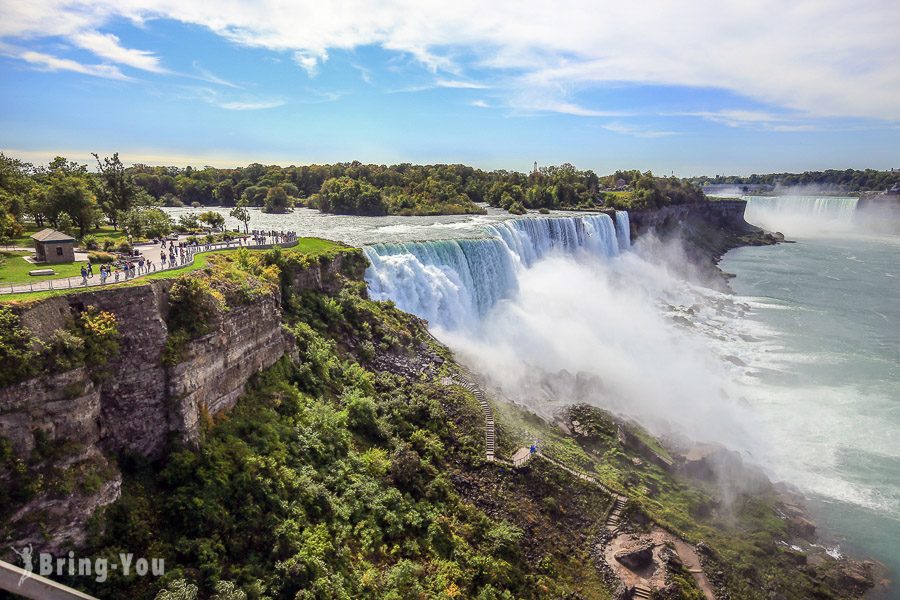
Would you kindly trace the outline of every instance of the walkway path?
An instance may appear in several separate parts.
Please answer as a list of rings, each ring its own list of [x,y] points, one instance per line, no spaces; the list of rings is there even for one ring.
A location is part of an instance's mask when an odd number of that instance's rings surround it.
[[[253,249],[268,249],[277,245],[283,248],[287,248],[297,245],[299,239],[295,238],[291,241],[274,244],[269,238],[259,243],[250,242],[242,244],[235,240],[226,242],[185,247],[183,256],[176,260],[173,266],[166,266],[168,262],[162,265],[159,254],[163,247],[156,244],[144,244],[135,247],[145,259],[149,259],[156,266],[155,270],[146,273],[142,273],[127,279],[121,278],[117,281],[111,276],[102,284],[99,275],[95,270],[94,276],[88,279],[87,285],[82,284],[81,276],[51,279],[45,279],[32,282],[4,285],[0,289],[0,294],[26,293],[62,289],[71,289],[114,285],[118,283],[135,280],[150,274],[177,269],[192,265],[196,255],[213,251],[238,249],[242,247]],[[40,268],[45,265],[36,264],[35,269]],[[52,269],[52,264],[46,266]],[[19,250],[28,250],[21,247]]]

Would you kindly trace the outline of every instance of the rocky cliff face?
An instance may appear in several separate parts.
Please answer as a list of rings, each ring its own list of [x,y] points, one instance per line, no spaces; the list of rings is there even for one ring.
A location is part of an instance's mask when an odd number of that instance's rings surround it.
[[[71,439],[112,452],[127,451],[150,457],[158,456],[172,431],[187,439],[195,438],[199,412],[206,409],[212,415],[232,406],[250,375],[274,363],[292,347],[292,340],[280,327],[281,312],[276,298],[269,296],[225,313],[208,335],[186,343],[183,363],[164,365],[162,358],[169,333],[166,318],[170,281],[155,281],[147,285],[76,294],[54,298],[23,311],[22,325],[46,334],[65,327],[66,318],[90,305],[117,315],[121,351],[105,365],[98,382],[97,374],[81,368],[57,376],[37,378],[0,390],[0,433],[12,441],[14,449],[27,454],[34,446],[34,436],[41,430],[51,441]]]
[[[677,240],[682,246],[693,267],[697,268],[710,285],[718,285],[724,289],[727,287],[716,264],[727,251],[740,246],[773,244],[785,240],[780,233],[769,233],[744,221],[746,200],[722,200],[691,204],[673,205],[655,210],[629,212],[633,238],[638,239],[644,236],[652,235],[664,241]]]
[[[277,293],[263,295],[246,304],[234,307],[218,316],[209,333],[185,343],[178,363],[166,364],[163,358],[169,334],[167,321],[171,280],[157,280],[141,286],[111,288],[50,298],[21,310],[20,321],[37,337],[47,341],[88,305],[115,314],[120,338],[120,351],[100,369],[79,368],[55,375],[34,378],[0,390],[0,435],[9,441],[15,454],[27,461],[38,445],[67,448],[65,459],[53,466],[64,468],[83,461],[107,473],[104,485],[82,494],[76,489],[65,499],[51,500],[44,495],[32,500],[12,517],[7,535],[19,542],[39,543],[42,548],[58,549],[69,543],[78,543],[85,532],[72,523],[83,523],[94,509],[117,499],[119,477],[106,458],[124,452],[151,458],[159,457],[173,434],[188,442],[197,439],[202,414],[215,415],[233,406],[250,377],[294,350],[294,337],[281,327],[282,310]],[[364,267],[357,257],[340,256],[293,270],[290,277],[295,288],[335,291],[344,276],[361,277]],[[43,535],[18,521],[44,512]],[[61,518],[50,518],[48,510]]]
[[[671,205],[657,210],[635,211],[629,213],[631,223],[637,236],[652,230],[669,230],[675,227],[682,226],[693,221],[702,221],[738,233],[746,233],[760,230],[747,223],[744,219],[746,200],[722,200],[691,204]]]

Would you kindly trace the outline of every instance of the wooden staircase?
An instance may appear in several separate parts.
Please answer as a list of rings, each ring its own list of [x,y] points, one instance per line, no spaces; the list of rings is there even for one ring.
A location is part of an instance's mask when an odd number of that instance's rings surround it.
[[[450,380],[472,393],[478,402],[484,414],[485,448],[487,461],[495,461],[495,427],[493,411],[488,402],[483,391],[474,382],[471,376],[464,372],[460,371]]]
[[[612,508],[606,520],[606,527],[609,531],[616,532],[620,528],[622,513],[626,504],[627,500],[626,498],[620,495],[616,495]]]
[[[640,584],[636,584],[634,588],[632,598],[637,599],[651,599],[651,592],[650,588]]]

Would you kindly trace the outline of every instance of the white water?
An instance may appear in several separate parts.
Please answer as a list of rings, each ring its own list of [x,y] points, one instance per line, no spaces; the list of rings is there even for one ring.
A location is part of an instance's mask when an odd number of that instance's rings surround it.
[[[518,289],[520,273],[553,253],[609,258],[619,254],[620,237],[611,218],[602,214],[555,218],[523,218],[485,225],[483,231],[490,236],[483,239],[459,239],[379,244],[365,247],[364,251],[372,265],[366,274],[372,298],[393,300],[401,309],[425,318],[433,325],[448,329],[472,328],[500,301],[512,298]],[[621,234],[622,244],[630,244],[630,231]],[[627,216],[620,226],[627,225]]]

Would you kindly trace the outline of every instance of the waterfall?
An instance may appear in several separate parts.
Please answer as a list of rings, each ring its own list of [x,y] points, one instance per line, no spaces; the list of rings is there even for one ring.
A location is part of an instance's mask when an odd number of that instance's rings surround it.
[[[797,234],[853,229],[858,198],[842,197],[816,197],[794,196],[761,197],[751,196],[746,198],[748,202],[744,218],[749,222],[767,229]]]
[[[616,230],[619,248],[623,250],[631,247],[630,219],[627,211],[616,211]]]
[[[602,213],[571,217],[533,217],[507,220],[484,227],[485,238],[378,244],[365,247],[364,251],[371,264],[366,274],[370,294],[374,299],[394,301],[399,308],[448,329],[458,329],[476,322],[499,301],[513,297],[518,288],[518,272],[531,266],[551,253],[577,254],[584,253],[601,257],[615,257],[621,250],[630,246],[630,237],[627,232],[628,215],[624,211],[616,214],[617,229],[610,217]]]

